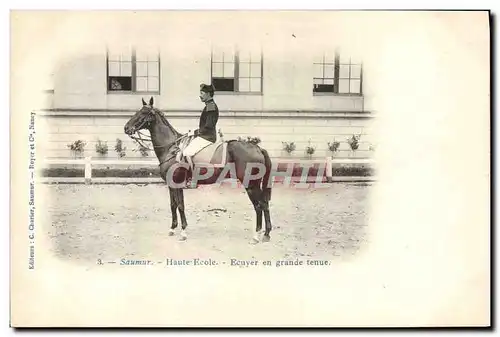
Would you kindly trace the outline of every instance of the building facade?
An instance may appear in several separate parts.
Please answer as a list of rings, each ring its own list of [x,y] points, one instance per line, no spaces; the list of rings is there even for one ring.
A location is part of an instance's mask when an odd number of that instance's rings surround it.
[[[98,156],[96,145],[99,141],[108,145],[107,158],[120,157],[115,148],[118,139],[124,143],[126,158],[142,156],[137,145],[124,133],[123,128],[128,119],[142,106],[141,100],[154,97],[155,105],[164,112],[171,123],[180,133],[197,127],[203,104],[198,98],[200,83],[213,83],[216,89],[215,98],[220,110],[218,128],[224,140],[257,136],[261,141],[260,145],[268,150],[272,157],[308,157],[306,151],[308,145],[316,150],[310,157],[318,158],[332,155],[328,143],[340,142],[335,157],[371,157],[375,145],[370,131],[373,114],[367,106],[367,94],[363,91],[370,76],[363,71],[362,60],[335,48],[314,53],[298,52],[291,53],[285,49],[248,48],[228,45],[200,48],[194,53],[189,51],[172,53],[160,47],[148,48],[128,47],[104,47],[100,51],[69,58],[57,65],[52,74],[53,87],[45,92],[46,102],[41,114],[47,129],[44,142],[40,144],[46,157],[61,158],[74,156],[68,145],[80,140],[85,142],[85,156]],[[347,140],[360,135],[358,149],[353,152]],[[295,150],[290,155],[284,151],[284,143],[295,143]]]

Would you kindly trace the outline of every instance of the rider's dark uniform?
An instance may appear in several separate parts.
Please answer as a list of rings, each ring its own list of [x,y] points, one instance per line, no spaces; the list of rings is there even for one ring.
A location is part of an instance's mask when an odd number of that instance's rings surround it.
[[[215,143],[217,139],[216,126],[219,116],[219,110],[213,98],[205,102],[206,104],[202,112],[199,123],[199,129],[195,130],[194,135],[205,139],[213,143]]]

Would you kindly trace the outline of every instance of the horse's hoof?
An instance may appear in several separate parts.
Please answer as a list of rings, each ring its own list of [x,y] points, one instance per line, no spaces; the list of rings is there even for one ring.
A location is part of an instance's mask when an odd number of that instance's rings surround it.
[[[175,235],[175,231],[174,230],[170,230],[168,234],[170,236],[174,236]]]
[[[268,235],[264,235],[262,239],[263,242],[269,242],[270,240],[270,236]]]
[[[187,237],[183,236],[182,235],[179,239],[179,241],[186,241],[187,239]]]
[[[261,241],[256,238],[252,238],[250,242],[249,242],[250,244],[255,245],[259,243]]]

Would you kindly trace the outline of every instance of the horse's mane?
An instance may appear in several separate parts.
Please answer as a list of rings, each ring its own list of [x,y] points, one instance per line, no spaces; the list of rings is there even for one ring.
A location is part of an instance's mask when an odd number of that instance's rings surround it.
[[[167,125],[171,130],[177,138],[182,135],[180,132],[179,132],[170,124],[165,115],[163,112],[156,108],[153,108],[156,114],[159,116],[163,123]]]

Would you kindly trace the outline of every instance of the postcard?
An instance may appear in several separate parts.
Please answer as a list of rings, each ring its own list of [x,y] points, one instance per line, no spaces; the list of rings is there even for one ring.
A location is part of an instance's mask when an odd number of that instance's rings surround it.
[[[73,11],[20,11],[11,11],[11,291],[11,327],[490,327],[490,278],[490,17],[487,11]]]

